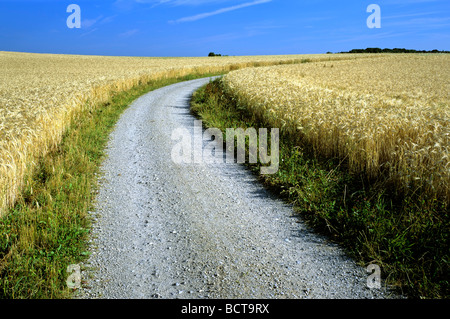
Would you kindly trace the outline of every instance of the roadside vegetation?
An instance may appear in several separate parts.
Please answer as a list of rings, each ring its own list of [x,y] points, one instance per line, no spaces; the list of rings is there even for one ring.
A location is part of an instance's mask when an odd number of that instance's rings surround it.
[[[274,126],[269,113],[256,112],[232,92],[226,84],[228,80],[220,79],[212,82],[195,93],[192,100],[192,110],[203,122],[205,126],[219,128],[225,133],[226,128],[248,127],[261,128],[280,127],[280,162],[279,171],[273,175],[260,175],[260,180],[269,188],[293,204],[300,217],[304,219],[308,225],[343,246],[351,257],[364,267],[371,263],[380,265],[383,283],[412,298],[449,298],[448,272],[449,250],[449,230],[450,222],[445,201],[437,201],[435,194],[416,192],[399,192],[389,188],[389,184],[381,178],[374,178],[367,174],[349,172],[346,157],[325,155],[317,151],[314,146],[300,134],[286,125]],[[260,164],[246,164],[255,174],[259,173]],[[259,89],[253,78],[253,89]]]

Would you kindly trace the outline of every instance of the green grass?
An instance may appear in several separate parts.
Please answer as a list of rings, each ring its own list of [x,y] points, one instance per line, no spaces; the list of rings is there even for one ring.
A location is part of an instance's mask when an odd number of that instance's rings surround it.
[[[301,137],[288,134],[280,129],[280,165],[277,174],[260,176],[261,182],[293,204],[297,212],[310,226],[344,247],[349,255],[364,267],[373,262],[380,266],[384,282],[412,298],[449,298],[448,270],[449,250],[449,216],[444,205],[432,198],[427,198],[418,192],[404,196],[391,189],[381,180],[377,181],[369,180],[363,176],[352,176],[347,173],[345,159],[329,158],[317,158],[310,147],[301,142]],[[204,126],[219,128],[225,133],[225,129],[241,127],[270,128],[265,119],[260,119],[249,113],[244,105],[237,105],[232,96],[228,96],[224,91],[219,80],[215,80],[195,93],[191,104],[193,113],[203,120]],[[246,164],[257,175],[261,164]]]
[[[195,74],[180,78],[159,80],[132,89],[126,92],[117,92],[109,103],[95,107],[88,107],[83,111],[66,131],[62,142],[57,148],[40,160],[38,167],[32,175],[27,177],[27,184],[15,206],[0,221],[0,298],[15,299],[70,298],[72,293],[65,283],[69,275],[66,271],[68,265],[80,263],[88,257],[88,242],[91,222],[88,212],[92,207],[95,197],[97,185],[97,175],[104,155],[104,151],[110,132],[123,111],[138,97],[151,90],[178,82],[212,75],[214,74]]]

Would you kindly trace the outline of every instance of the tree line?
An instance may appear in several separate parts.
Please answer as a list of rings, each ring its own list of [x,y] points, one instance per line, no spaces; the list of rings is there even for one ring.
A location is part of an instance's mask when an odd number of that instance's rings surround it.
[[[353,49],[349,51],[339,52],[340,53],[450,53],[450,51],[442,51],[434,49],[435,50],[419,50],[400,48],[396,48],[392,49],[386,48],[383,49],[379,48],[367,48],[365,49]]]

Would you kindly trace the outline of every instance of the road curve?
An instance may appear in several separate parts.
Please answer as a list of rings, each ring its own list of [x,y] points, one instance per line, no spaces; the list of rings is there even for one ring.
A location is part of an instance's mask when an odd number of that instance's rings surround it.
[[[151,92],[139,98],[124,112],[110,137],[106,158],[102,166],[101,184],[95,210],[91,214],[94,220],[91,243],[91,256],[83,265],[82,277],[83,287],[78,290],[77,298],[263,298],[388,298],[391,294],[383,289],[368,289],[367,284],[368,273],[345,256],[340,248],[312,232],[294,216],[292,207],[269,194],[242,165],[219,163],[175,164],[170,154],[177,141],[170,139],[174,130],[184,127],[194,134],[194,119],[189,110],[189,100],[192,93],[210,79],[200,79],[171,85]]]

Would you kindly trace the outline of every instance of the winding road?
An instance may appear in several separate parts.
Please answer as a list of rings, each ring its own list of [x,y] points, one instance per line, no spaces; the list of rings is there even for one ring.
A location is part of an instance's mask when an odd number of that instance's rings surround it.
[[[315,234],[295,216],[292,207],[268,193],[242,165],[221,163],[196,163],[178,164],[173,161],[171,154],[178,141],[172,139],[173,130],[184,128],[195,138],[194,117],[190,114],[189,101],[193,92],[211,79],[205,78],[171,85],[151,92],[134,101],[121,117],[110,137],[106,158],[101,169],[100,187],[95,210],[91,214],[94,221],[91,243],[91,256],[83,265],[82,277],[83,285],[77,298],[167,298],[264,298],[390,298],[391,294],[385,289],[368,289],[367,284],[368,272],[348,258],[338,246]]]

